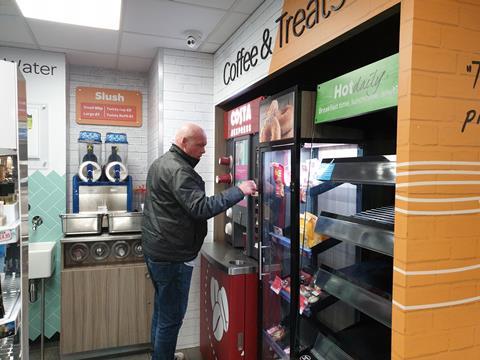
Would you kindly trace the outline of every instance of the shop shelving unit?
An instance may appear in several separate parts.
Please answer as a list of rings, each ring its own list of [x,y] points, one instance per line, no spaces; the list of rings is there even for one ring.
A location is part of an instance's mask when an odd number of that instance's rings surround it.
[[[327,293],[356,310],[358,312],[352,325],[338,331],[323,330],[319,332],[314,344],[309,353],[318,359],[380,359],[389,357],[389,345],[378,339],[388,339],[390,335],[391,321],[393,234],[394,225],[393,206],[385,206],[364,210],[360,200],[359,206],[361,211],[349,216],[345,216],[323,211],[319,214],[315,229],[320,234],[354,245],[357,249],[357,261],[352,265],[335,269],[322,264],[319,265],[315,275],[315,283]],[[353,158],[324,159],[328,169],[318,178],[323,182],[320,186],[329,191],[325,183],[349,183],[357,186],[360,198],[366,184],[378,187],[391,187],[395,185],[395,156],[360,157]],[[316,203],[312,195],[310,210]],[[312,189],[315,196],[321,193]],[[367,346],[370,337],[373,345]],[[372,333],[382,337],[373,337]]]
[[[23,270],[22,260],[26,260],[22,245],[24,239],[22,219],[27,218],[28,197],[27,124],[25,82],[15,63],[0,61],[0,76],[3,80],[0,86],[0,112],[3,130],[0,145],[0,160],[4,168],[4,178],[0,179],[5,189],[12,192],[6,197],[10,203],[5,205],[6,224],[0,227],[0,246],[4,247],[2,251],[3,255],[0,259],[3,260],[0,280],[1,284],[4,314],[0,319],[0,359],[20,359],[22,355],[22,341],[26,340],[26,335],[22,330],[23,309],[27,307],[22,300],[22,287],[27,281],[27,275]]]
[[[338,143],[338,139],[328,139],[324,144],[320,128],[314,131],[321,134],[315,139],[306,139],[298,129],[298,137],[290,142],[260,144],[260,181],[262,194],[260,198],[261,260],[260,268],[263,342],[262,359],[293,358],[300,355],[310,355],[313,359],[326,360],[368,360],[390,358],[394,228],[394,214],[393,203],[396,178],[396,155],[376,155],[381,149],[369,150],[370,143],[358,139],[350,143],[358,145],[356,157],[335,157],[322,159],[322,172],[307,182],[317,184],[306,188],[300,184],[302,157],[317,158],[316,151],[329,143]],[[348,215],[325,209],[325,200],[319,200],[321,196],[339,190],[343,184],[348,184],[356,195],[350,206],[356,210]],[[327,239],[309,248],[299,234],[300,220],[298,215],[306,210],[318,216],[314,231]],[[309,273],[312,277],[309,286],[317,285],[322,291],[317,302],[300,306],[304,300],[300,293],[301,271]],[[353,253],[349,262],[332,266],[324,262],[323,258],[339,251],[339,244],[346,244]],[[283,193],[275,190],[272,164],[280,163],[287,170]],[[268,332],[280,325],[286,330],[281,340],[271,338]],[[272,289],[277,279],[288,280],[289,292],[283,288],[276,292]],[[350,312],[337,327],[331,325],[345,307]],[[304,92],[296,92],[297,100],[309,95]],[[300,188],[306,193],[306,201],[301,199]],[[299,111],[297,118],[303,126],[302,115]]]

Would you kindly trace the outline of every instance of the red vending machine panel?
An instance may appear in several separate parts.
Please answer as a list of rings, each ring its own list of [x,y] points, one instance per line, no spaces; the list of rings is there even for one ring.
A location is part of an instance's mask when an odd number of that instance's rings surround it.
[[[242,359],[253,360],[257,359],[257,273],[248,274],[232,275],[212,263],[202,254],[201,261],[200,330],[200,343],[203,360],[227,360]]]

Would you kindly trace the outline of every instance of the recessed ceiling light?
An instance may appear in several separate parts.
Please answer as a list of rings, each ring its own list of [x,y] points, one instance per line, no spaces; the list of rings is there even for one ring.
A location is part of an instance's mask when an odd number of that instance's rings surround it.
[[[70,24],[98,28],[115,30],[119,30],[121,7],[121,0],[41,0],[16,0],[16,1],[24,16],[30,18]]]

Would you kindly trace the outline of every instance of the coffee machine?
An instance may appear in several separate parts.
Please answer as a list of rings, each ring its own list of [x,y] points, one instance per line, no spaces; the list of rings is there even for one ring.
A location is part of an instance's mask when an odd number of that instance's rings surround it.
[[[257,161],[256,150],[258,143],[258,125],[260,97],[225,113],[224,120],[224,137],[227,142],[227,154],[219,159],[219,164],[224,165],[225,173],[217,175],[216,182],[231,185],[239,185],[245,180],[257,178]],[[256,229],[258,211],[257,198],[250,195],[226,211],[225,238],[234,248],[243,248],[248,256],[257,258],[257,249],[258,235]]]

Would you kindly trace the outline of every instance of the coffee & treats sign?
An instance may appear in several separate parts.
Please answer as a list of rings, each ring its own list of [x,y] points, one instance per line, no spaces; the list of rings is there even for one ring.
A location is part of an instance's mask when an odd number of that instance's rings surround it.
[[[268,28],[263,29],[262,33],[261,42],[254,44],[249,47],[243,47],[236,52],[233,58],[226,61],[223,66],[223,84],[227,86],[246,73],[257,66],[259,62],[267,60],[273,53],[275,48],[281,49],[287,45],[293,40],[300,37],[329,17],[334,13],[340,11],[346,3],[346,0],[310,0],[308,1],[298,1],[298,7],[293,11],[282,9],[281,14],[275,20],[275,26],[277,35],[275,44],[273,32]]]
[[[227,112],[224,117],[224,138],[228,139],[250,134],[258,133],[259,113],[259,109],[261,97],[253,100]]]

